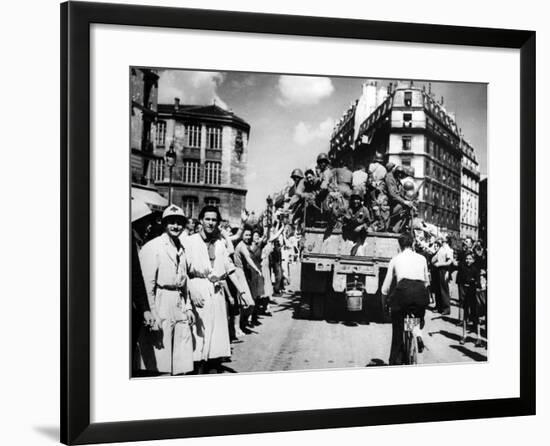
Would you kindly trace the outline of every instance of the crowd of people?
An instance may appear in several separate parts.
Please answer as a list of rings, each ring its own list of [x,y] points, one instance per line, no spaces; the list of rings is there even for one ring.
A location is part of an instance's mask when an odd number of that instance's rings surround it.
[[[433,311],[445,316],[450,314],[451,305],[449,281],[456,281],[463,334],[460,343],[465,344],[470,323],[476,346],[481,345],[480,319],[486,317],[487,261],[483,244],[468,237],[461,241],[438,234],[415,215],[418,191],[411,174],[405,167],[384,162],[384,155],[377,154],[367,168],[361,165],[353,172],[342,161],[332,167],[326,154],[321,153],[314,168],[304,170],[294,169],[291,174],[292,183],[278,194],[268,198],[266,210],[259,216],[243,211],[239,228],[232,228],[215,206],[204,206],[197,219],[188,218],[177,205],[169,205],[160,216],[151,212],[145,205],[132,204],[133,236],[132,290],[133,313],[132,340],[134,349],[133,364],[134,375],[155,374],[197,374],[223,371],[223,362],[231,357],[231,342],[241,339],[261,324],[261,318],[271,316],[269,305],[272,297],[284,292],[290,281],[290,265],[299,259],[304,227],[321,219],[331,230],[340,229],[344,240],[350,241],[350,255],[364,255],[367,235],[371,231],[394,232],[410,235],[412,243],[405,241],[405,249],[412,249],[425,258],[427,267],[426,284]],[[425,274],[419,270],[417,276]]]
[[[297,167],[291,174],[292,183],[275,196],[275,206],[283,209],[290,214],[292,223],[298,226],[304,225],[306,217],[310,222],[318,218],[327,221],[333,225],[344,225],[352,232],[348,236],[360,238],[368,231],[395,232],[399,233],[411,228],[416,209],[415,204],[419,188],[415,187],[411,169],[391,162],[385,163],[383,154],[377,152],[368,167],[360,163],[353,172],[343,160],[336,161],[333,167],[326,153],[322,153],[317,156],[316,166],[303,171]],[[306,208],[309,215],[305,215]]]
[[[146,206],[132,203],[132,310],[133,376],[196,374],[223,372],[225,363],[231,355],[231,342],[243,337],[261,324],[261,318],[271,316],[269,305],[272,297],[281,294],[290,283],[290,265],[297,260],[299,236],[283,217],[273,221],[267,213],[258,218],[253,213],[242,212],[240,228],[233,229],[223,219],[217,206],[204,206],[197,220],[186,217],[182,209],[175,205],[169,205],[160,216],[150,212]]]

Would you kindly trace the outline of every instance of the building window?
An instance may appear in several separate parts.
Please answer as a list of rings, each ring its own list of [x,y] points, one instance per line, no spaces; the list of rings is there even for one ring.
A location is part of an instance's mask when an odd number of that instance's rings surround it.
[[[235,150],[237,157],[238,160],[240,160],[242,156],[244,150],[243,137],[242,131],[238,130],[236,135],[235,142]]]
[[[222,127],[207,127],[207,149],[222,149]]]
[[[221,184],[221,162],[205,162],[205,184]]]
[[[205,200],[205,205],[219,207],[220,201],[220,199],[216,197],[206,197]]]
[[[156,125],[156,133],[155,142],[157,146],[164,146],[165,144],[166,130],[166,122],[164,121],[158,121]]]
[[[164,160],[160,159],[158,160],[153,160],[151,164],[151,179],[156,182],[157,181],[163,181],[164,179]]]
[[[405,157],[407,158],[402,158],[402,166],[405,167],[410,167],[411,165],[411,158],[409,157]]]
[[[197,197],[189,196],[185,196],[183,197],[182,198],[182,208],[185,216],[189,218],[192,218],[196,216],[198,209],[198,199]]]
[[[189,147],[199,148],[201,145],[201,125],[185,125],[185,137],[186,145]]]
[[[403,126],[406,127],[412,127],[412,113],[404,113],[403,116]]]
[[[412,92],[406,90],[404,98],[404,103],[406,107],[411,107],[412,105]]]
[[[193,161],[187,160],[183,162],[181,177],[182,181],[188,183],[199,183],[199,168],[200,166],[199,161]]]
[[[411,136],[403,136],[402,139],[402,150],[411,150]]]

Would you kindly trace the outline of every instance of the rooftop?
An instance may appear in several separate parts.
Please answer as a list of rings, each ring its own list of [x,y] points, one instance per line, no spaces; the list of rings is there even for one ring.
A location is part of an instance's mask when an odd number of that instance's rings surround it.
[[[168,104],[158,104],[157,110],[159,114],[168,114],[175,115],[182,118],[201,119],[208,119],[225,122],[230,122],[239,125],[249,131],[250,129],[250,125],[231,111],[222,108],[215,104],[210,105]]]

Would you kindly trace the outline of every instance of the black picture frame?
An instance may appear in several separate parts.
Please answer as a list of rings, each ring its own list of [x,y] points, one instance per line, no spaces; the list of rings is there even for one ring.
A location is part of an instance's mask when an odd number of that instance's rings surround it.
[[[71,2],[61,4],[61,415],[61,441],[66,444],[75,444],[145,440],[390,424],[529,415],[535,414],[535,162],[535,31],[528,31],[373,21],[160,7],[96,3]],[[520,269],[520,396],[516,398],[444,402],[434,403],[267,413],[102,423],[90,423],[90,111],[90,25],[94,23],[309,36],[380,40],[394,42],[433,43],[520,49]]]

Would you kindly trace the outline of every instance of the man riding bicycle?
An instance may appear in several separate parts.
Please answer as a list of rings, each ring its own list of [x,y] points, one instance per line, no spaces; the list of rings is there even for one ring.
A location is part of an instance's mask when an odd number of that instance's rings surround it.
[[[424,346],[421,335],[421,329],[424,324],[425,311],[429,303],[429,297],[427,288],[429,284],[428,266],[425,257],[413,251],[414,238],[410,233],[404,233],[399,238],[400,253],[391,259],[382,288],[382,294],[387,297],[389,293],[392,323],[392,339],[389,365],[399,365],[404,363],[403,357],[405,352],[403,342],[404,321],[406,314],[412,314],[421,321],[421,325],[414,328],[413,333],[417,338],[419,353],[423,350]],[[396,284],[390,295],[390,290],[395,277]]]

